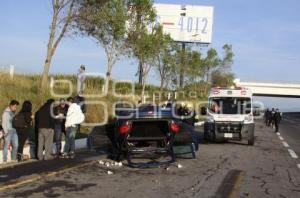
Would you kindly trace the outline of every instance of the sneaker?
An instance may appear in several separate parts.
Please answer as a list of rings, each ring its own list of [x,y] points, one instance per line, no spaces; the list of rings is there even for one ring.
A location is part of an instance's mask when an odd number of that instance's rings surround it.
[[[67,153],[63,153],[61,156],[61,158],[69,158],[69,157]]]
[[[17,160],[11,160],[10,163],[17,163],[19,161]]]
[[[45,160],[53,160],[55,158],[51,156],[49,157],[43,159]]]
[[[56,158],[60,158],[60,155],[58,154],[53,154],[53,157]]]
[[[23,160],[23,156],[20,152],[19,154],[18,152],[17,157],[18,162],[24,161]]]
[[[75,155],[75,153],[74,152],[70,152],[69,154],[69,158],[74,159]]]

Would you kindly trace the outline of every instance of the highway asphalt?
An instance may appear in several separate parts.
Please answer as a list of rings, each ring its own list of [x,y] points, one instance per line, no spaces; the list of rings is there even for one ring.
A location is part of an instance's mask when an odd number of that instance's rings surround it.
[[[109,197],[206,197],[214,197],[218,198],[229,197],[283,197],[296,198],[300,197],[300,167],[296,166],[300,163],[299,157],[300,153],[300,139],[299,114],[289,114],[284,116],[279,133],[275,133],[273,129],[265,127],[261,120],[256,121],[255,146],[247,146],[246,142],[210,143],[202,143],[197,154],[197,159],[179,159],[173,166],[147,169],[134,169],[127,167],[125,161],[123,166],[108,166],[99,164],[99,159],[106,163],[106,155],[100,155],[96,153],[82,152],[73,161],[63,160],[57,160],[46,162],[37,162],[18,166],[8,169],[0,169],[0,197]],[[197,127],[198,135],[202,136],[202,127]]]

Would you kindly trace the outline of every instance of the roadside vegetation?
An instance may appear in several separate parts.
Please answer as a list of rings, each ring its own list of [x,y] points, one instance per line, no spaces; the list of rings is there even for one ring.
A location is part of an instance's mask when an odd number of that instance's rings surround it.
[[[71,89],[67,83],[55,83],[52,88],[46,89],[48,90],[40,94],[39,85],[42,75],[33,75],[15,74],[12,79],[8,73],[0,71],[0,96],[1,100],[0,105],[0,112],[3,112],[11,99],[16,99],[21,103],[29,99],[33,105],[33,114],[49,99],[52,98],[58,100],[62,97],[66,97]],[[113,82],[111,79],[109,90],[107,95],[102,97],[87,97],[86,101],[92,103],[87,105],[86,122],[89,123],[96,123],[105,121],[104,111],[103,106],[95,103],[101,102],[107,106],[108,119],[113,119],[113,113],[114,103],[119,102],[131,102],[137,104],[140,99],[140,95],[142,91],[142,86],[137,83],[134,84],[134,92],[132,97],[119,97],[113,94],[112,86]],[[174,94],[174,91],[167,89],[161,89],[159,86],[147,85],[145,89],[147,96],[147,102],[153,102],[154,95],[160,95],[159,100],[156,96],[155,102],[164,101],[168,100],[168,94]],[[89,77],[86,80],[86,85],[85,94],[100,95],[103,93],[103,88],[105,84],[105,78]],[[121,96],[131,94],[132,92],[132,85],[128,83],[118,83],[115,87],[115,92]],[[71,96],[76,96],[76,76],[57,74],[49,77],[55,80],[69,80],[74,87]],[[193,96],[191,99],[188,92],[193,88],[187,88],[187,90],[178,92],[178,100],[199,99],[205,98],[204,95]],[[78,137],[85,137],[87,133],[91,130],[91,127],[83,127],[82,132],[85,134],[77,134]]]
[[[69,86],[65,83],[55,83],[52,88],[51,77],[55,80],[70,80],[74,88],[71,95],[76,96],[76,76],[66,75],[53,75],[49,74],[52,59],[55,55],[56,50],[64,38],[71,35],[76,39],[76,36],[93,38],[105,51],[107,62],[106,78],[87,77],[85,94],[96,94],[107,93],[105,97],[97,97],[85,98],[89,102],[103,102],[107,107],[109,117],[113,118],[113,104],[118,101],[143,101],[152,102],[154,97],[155,102],[167,100],[170,93],[173,97],[177,91],[177,100],[190,101],[205,100],[210,86],[229,86],[233,84],[234,75],[231,69],[234,57],[233,49],[230,44],[225,44],[220,54],[213,48],[209,47],[204,49],[188,43],[183,50],[182,44],[174,41],[169,35],[164,33],[162,26],[155,23],[156,15],[152,0],[51,0],[52,11],[46,57],[44,62],[43,73],[39,75],[23,75],[17,74],[12,78],[4,72],[0,72],[0,95],[1,99],[0,112],[4,109],[11,99],[16,99],[22,103],[25,100],[32,100],[34,112],[49,98],[59,99],[60,96],[69,92]],[[112,93],[113,75],[113,66],[122,57],[137,60],[137,70],[138,82],[135,83],[134,97],[117,97]],[[95,104],[88,104],[86,122],[91,123],[104,121],[103,105]],[[122,94],[131,93],[132,87],[129,83],[119,83],[117,87],[117,93]],[[160,86],[149,85],[149,71],[156,73]],[[51,93],[53,89],[55,94]]]
[[[192,44],[186,44],[184,48],[181,43],[174,41],[169,34],[164,33],[162,25],[156,23],[156,12],[153,6],[153,0],[67,0],[52,0],[52,18],[50,26],[49,39],[43,73],[39,88],[40,92],[44,92],[49,86],[49,70],[52,58],[62,39],[69,35],[92,38],[105,52],[107,63],[105,82],[105,91],[109,91],[110,81],[113,77],[113,67],[118,60],[122,57],[133,59],[138,61],[137,70],[138,84],[141,89],[141,100],[145,97],[147,93],[146,88],[150,71],[154,71],[160,81],[160,89],[170,89],[174,90],[183,89],[187,86],[205,84],[204,92],[208,91],[209,85],[220,85],[225,86],[232,85],[234,76],[231,70],[234,56],[233,50],[231,44],[224,44],[220,56],[215,48],[208,47],[203,49],[196,45]]]

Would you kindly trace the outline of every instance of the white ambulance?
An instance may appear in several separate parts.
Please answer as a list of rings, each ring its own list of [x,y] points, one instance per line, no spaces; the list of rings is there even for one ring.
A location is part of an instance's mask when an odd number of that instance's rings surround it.
[[[249,89],[240,87],[224,88],[217,87],[211,89],[210,94],[208,100],[208,106],[202,114],[207,114],[207,119],[204,124],[204,139],[208,141],[220,142],[226,140],[239,140],[237,141],[247,140],[248,145],[254,145],[254,128],[255,128],[252,108],[253,104],[252,97],[252,93]]]

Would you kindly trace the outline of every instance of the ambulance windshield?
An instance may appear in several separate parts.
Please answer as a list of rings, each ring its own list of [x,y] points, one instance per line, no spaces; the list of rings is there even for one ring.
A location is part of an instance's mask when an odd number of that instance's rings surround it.
[[[247,98],[225,97],[213,97],[209,99],[209,110],[211,113],[218,114],[247,114],[251,113],[251,109],[252,107],[251,102],[251,98]]]

